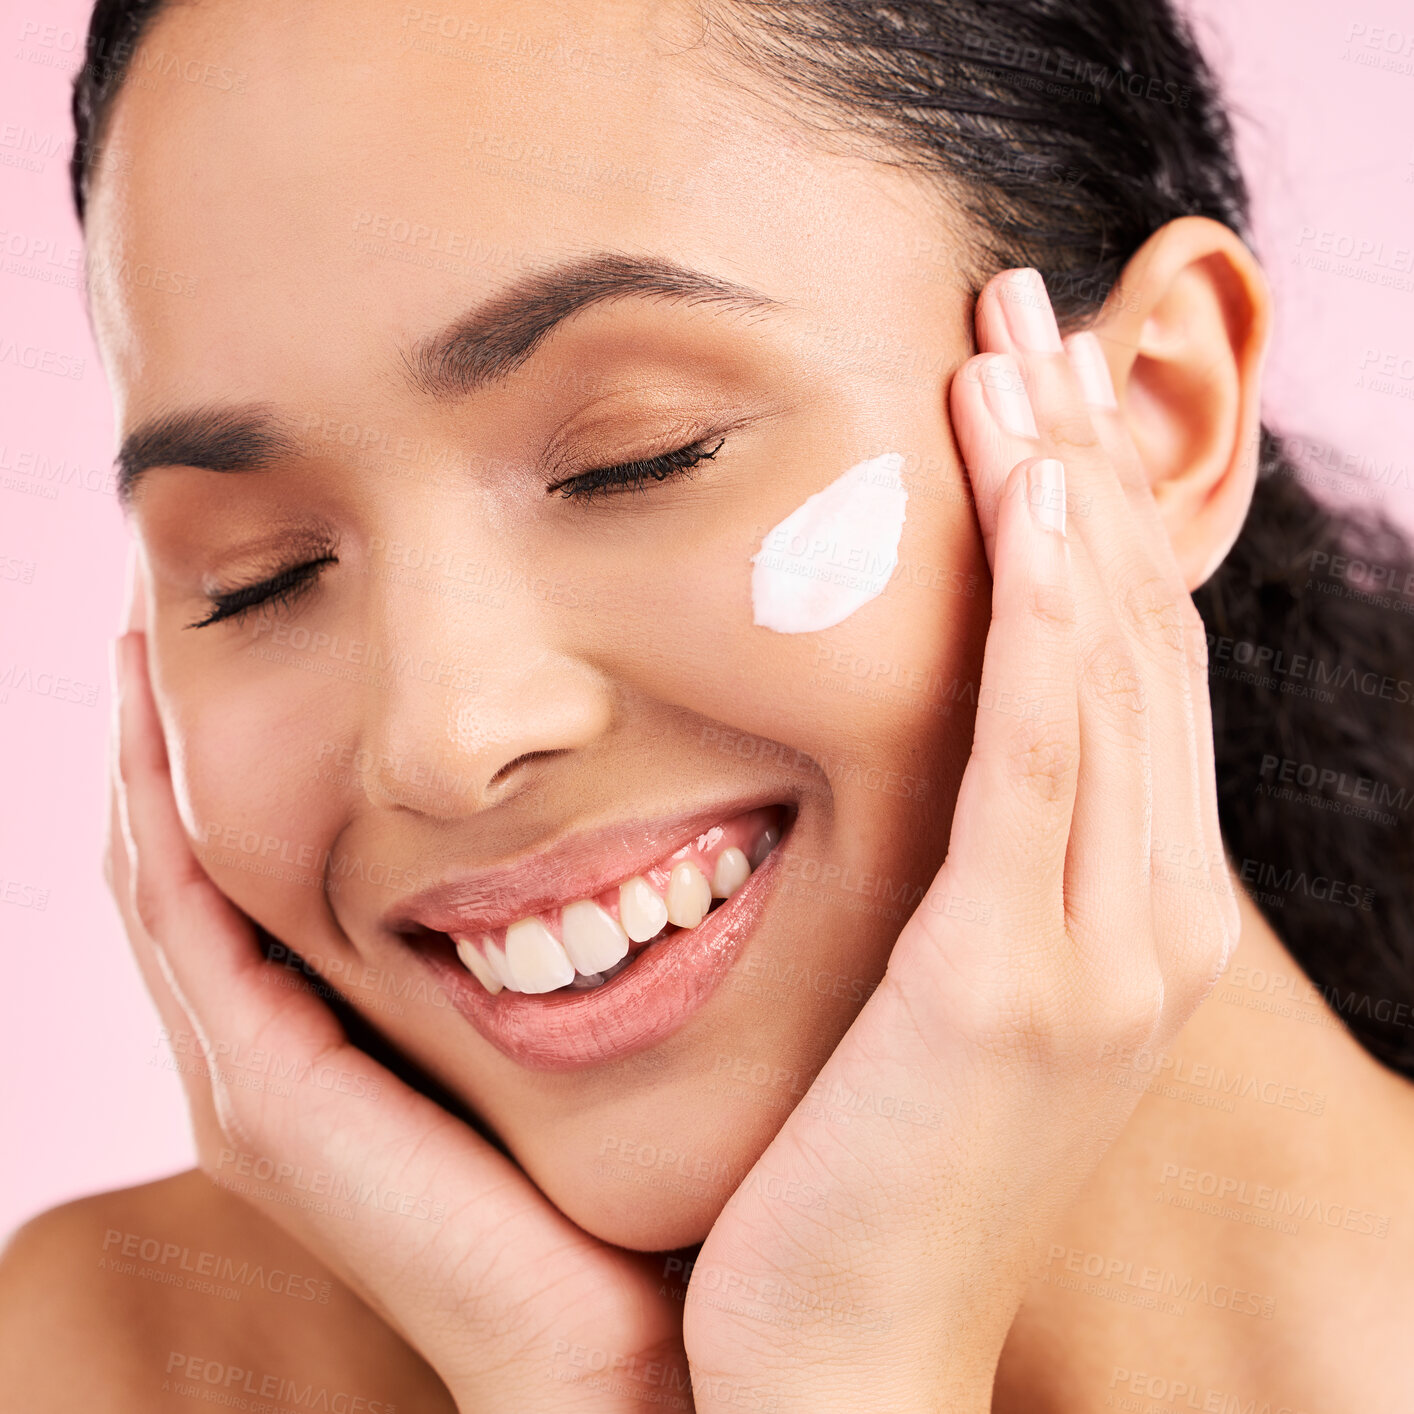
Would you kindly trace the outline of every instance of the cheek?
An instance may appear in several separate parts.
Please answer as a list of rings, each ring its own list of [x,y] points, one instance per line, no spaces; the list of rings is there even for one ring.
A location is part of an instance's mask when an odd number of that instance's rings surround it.
[[[337,810],[342,793],[327,783],[326,748],[335,737],[338,689],[301,680],[314,675],[270,667],[237,652],[224,667],[161,659],[154,682],[162,712],[177,803],[199,861],[227,896],[270,931],[289,940],[328,917],[322,879],[339,829]]]
[[[577,632],[610,674],[653,702],[671,704],[695,714],[686,748],[796,772],[822,768],[831,781],[849,781],[856,766],[883,765],[923,774],[925,766],[943,768],[957,755],[949,738],[960,733],[970,740],[970,706],[987,623],[988,579],[972,507],[961,491],[962,473],[910,471],[907,459],[901,476],[908,493],[893,573],[872,576],[877,593],[854,593],[852,609],[826,628],[781,633],[761,624],[761,595],[753,596],[753,580],[780,524],[777,496],[765,512],[741,503],[697,526],[694,535],[649,534],[612,554],[583,554],[569,572],[590,587],[594,613],[584,615]],[[799,561],[810,574],[836,574],[846,583],[868,582],[877,566],[856,538]],[[823,480],[813,468],[787,512],[801,505]]]

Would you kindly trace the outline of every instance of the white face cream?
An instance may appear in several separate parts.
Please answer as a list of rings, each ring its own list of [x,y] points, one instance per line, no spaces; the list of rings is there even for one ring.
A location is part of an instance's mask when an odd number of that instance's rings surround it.
[[[854,466],[821,491],[813,495],[764,536],[760,550],[751,557],[753,623],[780,633],[815,632],[835,626],[882,592],[895,570],[908,495],[900,480],[903,454],[890,452]]]

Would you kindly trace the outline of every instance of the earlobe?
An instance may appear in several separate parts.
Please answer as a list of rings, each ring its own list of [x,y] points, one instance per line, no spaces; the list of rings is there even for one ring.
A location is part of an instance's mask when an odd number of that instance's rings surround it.
[[[1121,409],[1146,470],[1188,588],[1194,590],[1215,572],[1241,531],[1255,486],[1260,420],[1261,374],[1268,343],[1271,313],[1270,292],[1261,268],[1240,238],[1223,224],[1203,217],[1183,217],[1160,228],[1132,257],[1094,329],[1107,354]]]

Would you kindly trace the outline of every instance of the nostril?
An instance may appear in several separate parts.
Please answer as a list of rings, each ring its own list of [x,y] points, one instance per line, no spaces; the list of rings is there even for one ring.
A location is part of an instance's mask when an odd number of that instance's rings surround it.
[[[486,783],[487,793],[493,792],[506,782],[515,772],[532,761],[557,755],[561,752],[555,748],[528,752],[518,756],[498,770]]]

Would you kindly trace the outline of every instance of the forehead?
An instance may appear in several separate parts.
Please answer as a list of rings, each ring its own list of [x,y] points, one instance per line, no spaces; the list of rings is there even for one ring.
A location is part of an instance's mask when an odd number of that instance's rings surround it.
[[[911,181],[868,159],[827,156],[772,102],[755,102],[768,81],[733,67],[731,84],[689,0],[507,0],[446,11],[371,0],[305,7],[271,0],[214,0],[165,10],[134,57],[104,147],[124,160],[98,179],[88,219],[95,316],[120,399],[168,396],[199,397],[268,396],[274,377],[312,388],[346,373],[356,350],[408,341],[527,270],[593,251],[664,254],[807,306],[830,282],[856,283],[863,301],[885,294],[858,256],[872,241],[899,252],[899,222],[936,226],[936,209]]]

